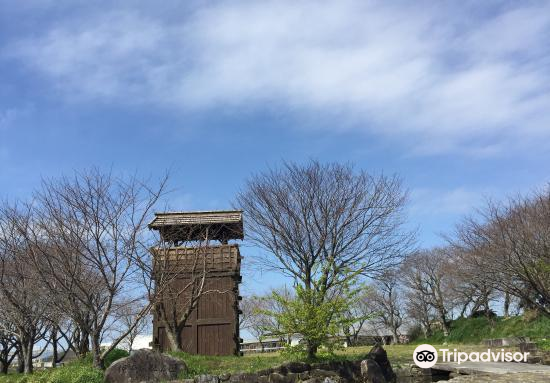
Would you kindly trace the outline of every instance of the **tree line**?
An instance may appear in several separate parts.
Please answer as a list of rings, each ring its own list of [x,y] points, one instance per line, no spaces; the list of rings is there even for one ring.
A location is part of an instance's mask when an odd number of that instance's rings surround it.
[[[284,337],[297,333],[303,335],[302,352],[313,358],[321,346],[332,347],[333,338],[345,336],[352,345],[367,325],[390,333],[397,342],[404,330],[415,326],[428,337],[436,327],[449,334],[451,320],[459,316],[484,315],[491,320],[495,302],[502,302],[507,315],[512,308],[535,310],[549,316],[550,266],[550,189],[488,205],[458,224],[443,247],[418,250],[414,233],[406,227],[407,192],[399,176],[372,175],[349,164],[310,162],[303,164],[288,163],[251,176],[235,199],[234,207],[244,210],[246,239],[269,254],[261,259],[262,266],[287,276],[291,282],[285,289],[274,291],[267,297],[249,297],[242,302],[242,325],[259,338],[268,334]],[[194,242],[196,253],[177,270],[162,263],[172,258],[171,243],[163,243],[148,230],[147,225],[167,190],[168,176],[156,182],[91,170],[52,180],[45,180],[29,201],[4,202],[0,208],[0,362],[5,372],[17,354],[21,371],[32,373],[32,360],[49,347],[54,351],[54,365],[70,350],[79,356],[92,354],[95,367],[103,367],[106,355],[124,340],[134,339],[153,309],[162,321],[172,350],[181,349],[181,330],[202,295],[212,293],[205,282],[208,270],[201,249],[208,245],[208,238]],[[187,272],[186,283],[173,283],[179,271]],[[101,347],[105,338],[111,341],[109,346]]]
[[[288,164],[282,168],[258,175],[250,181],[246,190],[239,195],[239,200],[247,213],[249,222],[248,233],[252,240],[274,256],[260,261],[267,267],[289,276],[294,283],[291,289],[276,290],[261,296],[247,297],[243,303],[243,327],[259,340],[278,335],[283,341],[291,334],[301,334],[306,353],[312,357],[321,345],[331,347],[332,340],[345,338],[352,346],[362,333],[372,335],[390,334],[395,342],[399,342],[400,335],[415,332],[428,338],[438,328],[448,337],[451,321],[458,317],[485,316],[493,325],[497,307],[502,307],[504,317],[525,310],[532,310],[543,315],[550,315],[550,188],[498,202],[490,201],[457,224],[455,230],[444,238],[444,246],[421,250],[415,246],[414,235],[403,228],[406,193],[397,177],[374,177],[347,165],[311,163],[304,167]]]

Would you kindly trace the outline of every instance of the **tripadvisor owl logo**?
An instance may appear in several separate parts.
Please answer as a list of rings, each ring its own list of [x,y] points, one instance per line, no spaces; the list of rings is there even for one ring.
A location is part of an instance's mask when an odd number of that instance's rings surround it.
[[[526,362],[528,358],[529,352],[519,353],[521,352],[511,352],[504,349],[495,352],[489,349],[484,352],[472,351],[474,352],[461,352],[456,349],[453,352],[448,349],[439,349],[442,357],[441,361],[444,363],[451,362],[457,363],[459,365],[465,362]],[[431,368],[438,362],[438,351],[432,346],[428,344],[417,346],[413,353],[413,359],[415,364],[421,368]]]
[[[438,357],[437,350],[433,346],[426,344],[422,344],[417,347],[414,351],[413,356],[414,363],[421,368],[430,368],[434,366],[437,362]]]

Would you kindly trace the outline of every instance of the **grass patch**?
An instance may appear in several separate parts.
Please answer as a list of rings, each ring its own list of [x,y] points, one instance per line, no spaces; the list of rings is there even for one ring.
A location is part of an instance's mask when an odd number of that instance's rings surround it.
[[[209,356],[193,355],[181,352],[172,352],[168,354],[184,361],[188,367],[189,371],[183,378],[191,377],[203,374],[210,374],[219,375],[225,373],[248,372],[255,372],[277,366],[289,361],[297,361],[320,362],[340,360],[358,359],[366,354],[370,348],[356,348],[355,352],[338,351],[334,354],[319,353],[316,359],[310,360],[300,356],[277,353],[249,354],[242,357],[234,356]]]
[[[92,358],[89,354],[86,358],[72,361],[63,366],[53,369],[37,370],[31,375],[26,375],[15,373],[4,375],[0,375],[0,383],[103,383],[104,375],[103,371],[92,367]],[[123,350],[115,349],[107,355],[105,362],[106,366],[123,357],[128,356],[127,352]]]
[[[298,357],[291,357],[277,353],[253,354],[246,355],[242,357],[230,356],[204,356],[192,355],[184,353],[171,353],[169,354],[185,361],[190,371],[181,378],[189,378],[203,374],[208,374],[219,375],[225,373],[248,372],[255,372],[280,365],[285,362],[293,360],[298,361],[318,362],[344,360],[355,360],[364,359],[373,346],[361,346],[359,347],[352,347],[335,351],[334,355],[326,354],[319,354],[318,358],[313,361]],[[408,344],[406,345],[388,345],[384,347],[387,352],[389,360],[394,368],[407,367],[413,363],[413,352],[417,345],[415,344]],[[444,346],[441,342],[432,344],[436,349],[445,348],[452,349],[457,348],[461,351],[467,352],[478,351],[486,351],[486,347],[480,345],[448,344]]]
[[[450,342],[461,344],[479,344],[485,339],[511,337],[528,337],[535,341],[550,338],[550,319],[544,316],[540,316],[531,320],[527,320],[522,316],[505,318],[501,317],[495,318],[495,324],[493,328],[485,317],[475,318],[461,318],[451,322],[451,331],[447,338],[444,337],[442,331],[436,331],[432,337],[417,339],[413,344],[430,343],[428,344]]]

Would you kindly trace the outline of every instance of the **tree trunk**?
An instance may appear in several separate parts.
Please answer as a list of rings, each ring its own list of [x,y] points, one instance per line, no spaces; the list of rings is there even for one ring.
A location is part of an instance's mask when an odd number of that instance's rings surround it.
[[[399,337],[395,328],[394,330],[393,328],[392,332],[393,342],[394,344],[398,344],[400,343],[399,341]]]
[[[510,301],[511,300],[510,297],[509,293],[505,293],[504,302],[504,317],[507,318],[509,317]]]
[[[53,351],[52,354],[52,368],[56,368],[58,359],[58,344],[57,331],[55,327],[54,327],[51,332],[51,338]]]
[[[170,351],[182,351],[180,340],[181,336],[177,333],[177,331],[178,330],[174,331],[167,326],[168,327],[165,327],[166,331],[166,333],[165,331],[167,337],[170,349]]]
[[[318,347],[318,345],[310,343],[308,343],[307,346],[307,353],[308,359],[314,359],[316,355]]]
[[[445,315],[442,314],[440,319],[444,336],[447,337],[449,336],[450,332],[450,330],[448,322]]]
[[[23,373],[26,374],[32,374],[33,372],[33,365],[32,361],[33,351],[33,343],[32,339],[25,339],[25,340],[22,344],[22,351],[24,364]]]
[[[2,360],[1,362],[0,360],[0,373],[7,375],[9,366],[8,363],[7,363]]]
[[[427,325],[429,326],[426,326],[426,336],[429,337],[433,335],[433,333],[431,325]]]
[[[90,338],[89,333],[86,329],[80,328],[79,333],[80,333],[78,339],[78,353],[80,357],[82,357],[86,355],[90,352]]]
[[[104,369],[104,358],[101,357],[101,353],[100,338],[99,334],[93,334],[91,338],[92,338],[92,344],[93,362],[93,366],[100,369]]]
[[[19,349],[18,352],[18,365],[17,372],[21,374],[24,372],[25,366],[24,368],[25,364],[24,357],[21,349]]]

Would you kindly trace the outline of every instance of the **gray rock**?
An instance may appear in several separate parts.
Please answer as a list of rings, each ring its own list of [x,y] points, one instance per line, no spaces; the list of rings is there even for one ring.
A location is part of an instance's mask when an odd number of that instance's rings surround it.
[[[372,359],[366,359],[361,362],[361,373],[366,382],[371,383],[387,383],[387,381],[380,366],[379,366],[377,362]]]
[[[288,380],[286,376],[282,374],[276,372],[269,375],[269,383],[288,383]]]
[[[230,377],[229,382],[234,383],[256,383],[259,381],[259,377],[257,374],[253,373],[236,373],[238,374],[234,374]]]
[[[396,382],[396,376],[392,369],[391,364],[384,349],[381,345],[376,345],[369,351],[369,357],[373,359],[380,367],[387,382],[391,383]]]
[[[196,377],[195,378],[195,383],[219,383],[219,377],[217,376],[207,374],[203,374]]]
[[[219,377],[220,381],[224,382],[229,380],[231,376],[230,374],[226,373],[219,375]]]
[[[145,350],[138,350],[128,357],[120,359],[112,364],[105,372],[105,382],[110,383],[154,383],[164,381],[168,381],[177,379],[179,374],[187,371],[187,367],[183,361],[154,351]]]
[[[322,379],[318,377],[313,377],[315,378],[310,378],[306,380],[302,381],[302,383],[322,383],[323,381]]]
[[[287,362],[282,365],[282,366],[286,368],[289,372],[294,373],[301,373],[307,371],[308,371],[312,368],[309,364],[301,362]]]
[[[338,373],[334,371],[317,369],[315,370],[311,370],[310,372],[310,376],[313,377],[322,377],[320,378],[333,377],[338,376]]]
[[[275,371],[273,368],[268,368],[266,369],[257,371],[256,374],[260,376],[267,376],[274,372],[278,372],[279,371]]]
[[[299,379],[299,375],[300,374],[296,373],[289,372],[286,376],[288,382],[290,383],[294,383],[298,381]]]

